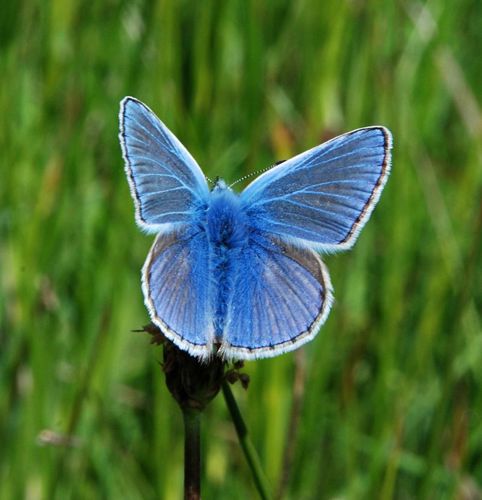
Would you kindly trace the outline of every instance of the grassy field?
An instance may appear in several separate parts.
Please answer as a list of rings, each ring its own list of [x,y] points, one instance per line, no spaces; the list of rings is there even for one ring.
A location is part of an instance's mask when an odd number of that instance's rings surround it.
[[[210,178],[220,175],[230,181],[287,158],[346,130],[373,124],[385,124],[394,134],[393,172],[377,208],[352,252],[326,257],[335,290],[336,304],[317,338],[298,353],[245,364],[251,388],[233,387],[273,489],[292,499],[482,499],[482,267],[481,244],[482,220],[482,1],[405,0],[297,1],[155,1],[5,0],[0,13],[0,499],[179,499],[182,494],[182,429],[180,412],[166,390],[160,368],[161,350],[150,346],[148,336],[130,332],[149,321],[140,290],[140,269],[153,239],[138,232],[117,138],[119,100],[133,94],[151,106],[185,144]],[[207,499],[255,499],[256,491],[221,396],[207,409],[203,423],[203,496]],[[287,452],[292,464],[286,487],[280,487]]]

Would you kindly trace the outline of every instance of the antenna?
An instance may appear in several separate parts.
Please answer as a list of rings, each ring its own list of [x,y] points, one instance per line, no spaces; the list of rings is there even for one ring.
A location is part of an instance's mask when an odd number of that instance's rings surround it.
[[[228,186],[231,187],[249,178],[263,173],[269,170],[286,161],[287,160],[281,160],[276,162],[272,165],[266,168],[259,170],[256,171],[246,175],[240,178]]]

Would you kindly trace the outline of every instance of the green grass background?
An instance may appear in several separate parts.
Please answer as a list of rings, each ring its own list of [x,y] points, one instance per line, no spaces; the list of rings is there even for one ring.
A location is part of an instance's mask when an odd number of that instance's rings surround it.
[[[0,14],[0,499],[176,499],[182,496],[182,430],[180,412],[166,391],[159,365],[161,349],[150,347],[147,336],[130,332],[148,321],[140,290],[140,269],[153,239],[138,232],[117,138],[119,100],[133,94],[151,106],[189,149],[208,175],[234,180],[315,145],[336,134],[366,125],[383,124],[393,130],[393,172],[374,214],[352,252],[326,257],[335,289],[336,304],[317,338],[296,354],[245,364],[252,383],[248,391],[233,387],[274,490],[279,486],[293,398],[293,380],[304,366],[305,381],[290,478],[284,498],[301,499],[481,499],[482,482],[481,192],[482,188],[482,1],[470,0],[231,1],[107,0],[92,3],[79,0],[3,1]],[[203,495],[210,499],[248,499],[257,494],[221,396],[207,409],[203,423]],[[67,437],[73,446],[61,446]]]

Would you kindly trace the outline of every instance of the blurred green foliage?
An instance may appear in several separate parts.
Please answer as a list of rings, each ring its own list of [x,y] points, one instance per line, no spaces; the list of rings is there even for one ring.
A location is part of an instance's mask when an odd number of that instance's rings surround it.
[[[296,439],[289,445],[292,467],[285,498],[301,499],[482,498],[482,335],[481,331],[482,131],[482,1],[404,0],[272,1],[72,0],[3,1],[0,18],[0,499],[60,499],[77,498],[176,499],[182,496],[182,430],[180,412],[166,391],[159,365],[161,350],[150,348],[147,336],[130,332],[148,321],[140,290],[140,269],[152,241],[137,230],[117,137],[119,100],[129,94],[146,102],[180,138],[210,177],[219,175],[230,181],[293,155],[351,128],[381,123],[394,133],[393,171],[380,202],[352,252],[327,257],[337,300],[329,319],[316,339],[299,353],[245,364],[252,381],[248,392],[234,388],[274,491],[280,483],[293,402],[293,380],[305,376]],[[208,499],[243,499],[255,497],[254,487],[221,396],[207,410],[203,424],[203,494]]]

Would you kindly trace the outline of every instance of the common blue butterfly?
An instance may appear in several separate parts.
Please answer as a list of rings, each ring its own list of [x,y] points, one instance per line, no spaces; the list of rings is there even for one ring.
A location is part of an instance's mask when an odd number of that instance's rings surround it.
[[[292,350],[312,339],[326,319],[332,304],[332,289],[328,271],[316,251],[333,252],[350,248],[373,210],[389,175],[391,158],[391,133],[382,126],[363,128],[344,134],[273,167],[254,180],[238,195],[220,179],[210,191],[200,167],[180,142],[145,104],[130,96],[121,101],[119,135],[128,179],[136,210],[136,223],[146,232],[158,234],[142,270],[142,283],[145,302],[152,320],[171,341],[194,356],[205,359],[215,354],[231,359],[248,359],[269,357]]]

